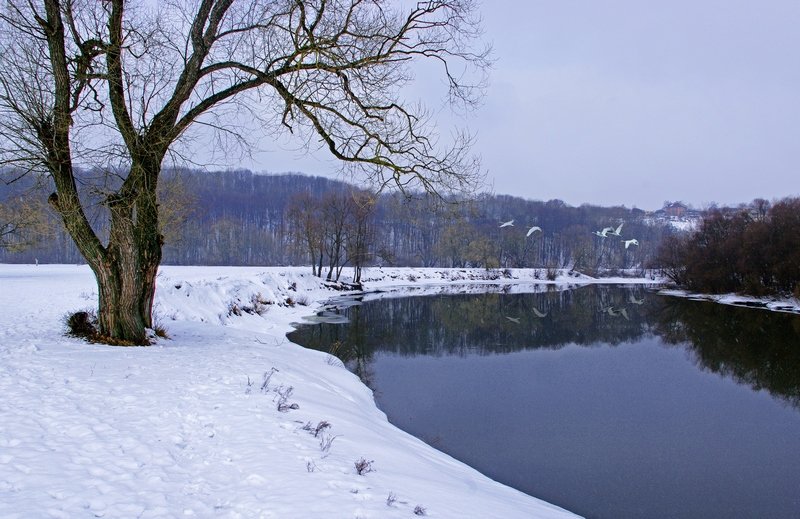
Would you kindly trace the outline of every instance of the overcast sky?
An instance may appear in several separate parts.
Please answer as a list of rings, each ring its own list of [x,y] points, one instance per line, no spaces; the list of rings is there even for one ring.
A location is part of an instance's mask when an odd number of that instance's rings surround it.
[[[482,2],[486,39],[492,42],[496,61],[484,106],[461,122],[477,134],[476,152],[481,155],[493,192],[544,200],[559,198],[572,205],[588,203],[656,209],[666,200],[680,200],[701,207],[711,202],[730,203],[800,194],[800,0],[671,0],[667,2],[644,2],[640,0],[509,0]],[[300,171],[324,175],[337,167],[322,154],[311,157],[272,149],[247,167],[272,171]]]

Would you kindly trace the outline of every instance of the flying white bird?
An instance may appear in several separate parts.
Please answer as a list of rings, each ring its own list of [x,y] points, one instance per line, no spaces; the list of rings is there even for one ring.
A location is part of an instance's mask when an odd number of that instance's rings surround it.
[[[634,245],[638,246],[639,244],[638,240],[634,239],[629,239],[631,240],[624,240],[625,249],[628,249],[630,245]]]
[[[616,229],[612,229],[609,234],[612,235],[620,237],[621,235],[621,230],[624,224],[624,222],[623,221]]]
[[[528,231],[526,235],[526,237],[530,236],[532,234],[537,231],[542,232],[543,232],[541,228],[537,226],[532,226]]]
[[[513,224],[515,220],[512,219],[512,220],[505,222],[501,223],[500,228],[511,226],[513,226]]]
[[[520,318],[515,318],[507,316],[505,318],[512,322],[517,323],[515,324],[520,324]]]
[[[629,297],[629,302],[633,304],[640,305],[644,303],[644,299],[638,299],[632,294],[630,294]]]
[[[535,307],[533,307],[533,311],[536,316],[540,318],[546,317],[548,314],[548,312],[542,312]]]
[[[626,320],[630,320],[626,310],[625,308],[622,308],[619,312],[625,319]]]
[[[595,231],[592,233],[603,238],[606,238],[609,231],[613,230],[613,228],[608,227],[606,228],[605,228],[601,231]]]

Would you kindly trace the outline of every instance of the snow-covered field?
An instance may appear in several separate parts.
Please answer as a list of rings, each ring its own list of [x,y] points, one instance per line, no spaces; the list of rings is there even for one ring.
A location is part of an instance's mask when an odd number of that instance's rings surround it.
[[[96,306],[96,286],[88,267],[69,265],[0,265],[0,518],[161,517],[306,518],[317,517],[563,518],[576,516],[493,481],[392,426],[374,404],[371,392],[334,357],[289,343],[284,336],[293,323],[313,314],[323,301],[340,293],[326,288],[304,268],[163,267],[159,273],[156,314],[171,338],[142,349],[93,345],[65,336],[64,315]],[[485,270],[373,269],[365,272],[366,288],[405,293],[401,286],[450,287],[487,283]],[[514,279],[498,279],[521,290],[532,290],[532,271],[513,271]],[[586,278],[563,277],[560,284],[593,282]]]

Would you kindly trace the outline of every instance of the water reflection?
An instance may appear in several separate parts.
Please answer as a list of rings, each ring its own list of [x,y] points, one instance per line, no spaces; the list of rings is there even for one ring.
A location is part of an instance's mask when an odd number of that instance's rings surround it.
[[[783,399],[796,408],[800,408],[800,316],[767,311],[727,306],[709,302],[691,301],[675,298],[656,298],[653,307],[654,332],[666,343],[676,345],[688,345],[695,356],[697,367],[731,378],[756,390],[764,389],[774,396]]]
[[[667,344],[687,348],[699,368],[731,378],[756,390],[764,390],[800,409],[800,316],[655,295],[640,286],[588,286],[577,289],[528,294],[449,295],[389,299],[325,310],[327,316],[350,321],[347,326],[327,324],[303,327],[289,335],[291,340],[308,347],[334,353],[372,388],[371,361],[376,351],[401,355],[459,356],[500,354],[526,350],[555,350],[571,345],[594,348],[604,345],[614,346],[640,341],[644,338],[657,337]]]

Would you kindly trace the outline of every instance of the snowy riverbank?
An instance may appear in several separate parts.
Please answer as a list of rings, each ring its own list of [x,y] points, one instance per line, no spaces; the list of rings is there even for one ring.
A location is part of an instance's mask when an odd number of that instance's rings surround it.
[[[0,517],[187,517],[284,518],[331,517],[560,518],[574,515],[493,481],[392,426],[374,404],[371,393],[333,357],[288,343],[285,336],[293,324],[314,313],[324,301],[341,293],[325,287],[304,268],[163,267],[159,273],[156,314],[171,337],[145,349],[92,345],[64,335],[64,315],[96,306],[96,287],[88,267],[69,265],[0,265],[0,482]],[[533,271],[511,271],[512,279],[487,279],[486,271],[449,269],[370,269],[365,272],[365,289],[404,292],[407,285],[423,286],[430,292],[467,284],[503,283],[515,291],[535,290]],[[587,278],[562,276],[559,285],[598,282]]]
[[[684,298],[701,301],[709,301],[722,304],[790,313],[800,313],[800,301],[796,298],[759,297],[736,294],[706,294],[696,293],[684,290],[674,289],[661,289],[658,294]]]

